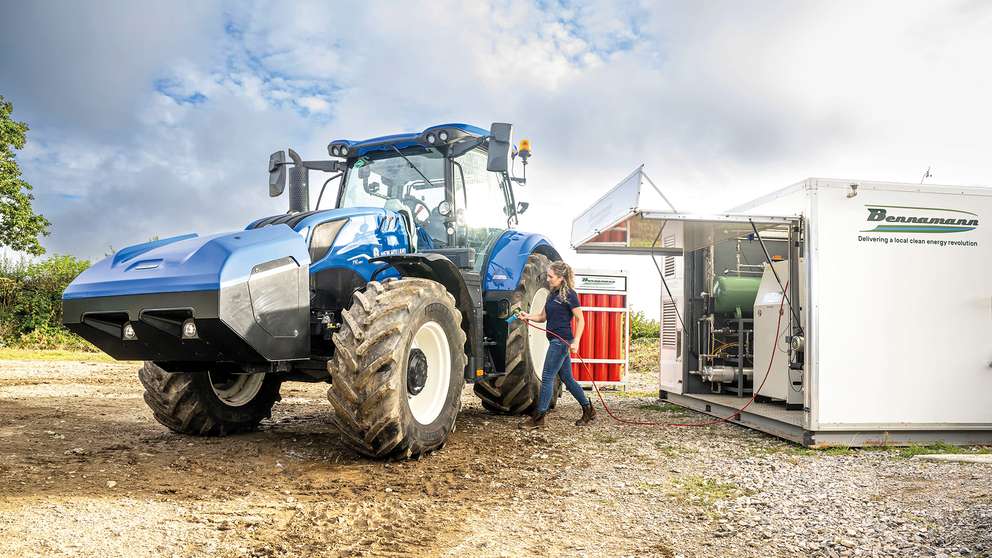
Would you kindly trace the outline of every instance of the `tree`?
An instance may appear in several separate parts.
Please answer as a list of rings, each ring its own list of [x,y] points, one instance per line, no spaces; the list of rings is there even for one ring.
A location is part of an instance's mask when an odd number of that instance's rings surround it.
[[[13,105],[0,96],[0,245],[35,255],[39,255],[45,252],[39,241],[39,237],[48,235],[49,221],[41,215],[34,213],[32,206],[33,195],[29,192],[33,189],[21,176],[21,172],[14,158],[13,150],[22,149],[25,143],[28,126],[24,123],[15,121],[11,116]]]

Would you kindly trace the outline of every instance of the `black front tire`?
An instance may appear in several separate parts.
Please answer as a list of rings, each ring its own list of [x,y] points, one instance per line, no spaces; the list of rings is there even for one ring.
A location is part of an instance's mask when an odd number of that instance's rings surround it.
[[[465,353],[466,336],[461,327],[461,315],[452,296],[440,283],[426,279],[406,278],[384,282],[371,281],[364,291],[354,292],[351,306],[342,312],[342,329],[333,335],[335,354],[328,366],[332,378],[328,398],[334,409],[333,422],[342,434],[345,444],[361,455],[379,459],[401,459],[413,457],[441,448],[454,428],[460,407],[467,357]],[[413,401],[421,392],[416,390],[417,379],[410,381],[411,368],[419,357],[415,356],[414,338],[424,327],[433,328],[436,338],[445,340],[448,350],[424,351],[440,358],[424,360],[426,366],[447,362],[448,368],[428,368],[422,389],[429,391],[430,382],[441,379],[436,395],[428,398],[438,411],[436,417],[429,418],[430,412],[423,415],[426,425],[414,417]],[[440,376],[430,379],[430,373],[448,374],[446,388]]]
[[[514,320],[508,327],[504,365],[507,375],[476,382],[473,388],[485,409],[492,413],[511,415],[529,414],[536,409],[540,395],[542,370],[537,369],[531,357],[529,347],[529,335],[546,335],[542,332],[528,326],[521,320]],[[531,308],[531,303],[540,290],[547,287],[547,270],[551,262],[545,255],[534,253],[529,256],[522,273],[519,283],[510,300],[510,308],[529,312],[537,310]],[[550,406],[554,408],[561,391],[561,383],[557,376]]]
[[[145,362],[139,373],[139,378],[145,389],[144,399],[158,422],[175,432],[182,434],[204,436],[221,436],[255,430],[263,419],[270,417],[273,405],[279,400],[280,381],[272,375],[266,375],[257,388],[257,392],[250,393],[235,405],[225,402],[215,390],[215,384],[221,376],[232,377],[228,372],[168,372],[152,362]]]

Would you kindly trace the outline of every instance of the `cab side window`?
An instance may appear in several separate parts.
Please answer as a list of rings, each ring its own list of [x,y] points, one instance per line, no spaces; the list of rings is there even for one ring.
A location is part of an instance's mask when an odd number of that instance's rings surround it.
[[[492,243],[508,228],[507,217],[507,201],[497,173],[490,172],[486,169],[487,153],[481,149],[475,149],[456,159],[453,171],[454,179],[454,191],[456,242],[459,246],[473,248],[476,252],[475,270],[479,271],[485,259],[485,255]]]

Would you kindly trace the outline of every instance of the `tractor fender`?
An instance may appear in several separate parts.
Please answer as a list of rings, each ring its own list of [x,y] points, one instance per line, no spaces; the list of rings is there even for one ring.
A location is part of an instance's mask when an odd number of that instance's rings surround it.
[[[495,243],[487,256],[483,281],[483,288],[484,292],[499,291],[512,291],[517,288],[525,265],[529,256],[534,253],[539,253],[545,255],[552,261],[562,260],[558,252],[547,238],[540,234],[528,233],[512,230],[506,230]]]
[[[478,274],[472,273],[463,274],[448,257],[435,253],[414,253],[388,255],[371,259],[370,263],[385,262],[388,266],[373,274],[372,281],[383,275],[388,275],[393,270],[403,277],[414,277],[428,279],[438,282],[454,297],[457,307],[462,315],[461,328],[466,331],[469,357],[465,374],[467,379],[474,378],[474,371],[483,368],[482,355],[482,302],[481,285],[478,280]]]

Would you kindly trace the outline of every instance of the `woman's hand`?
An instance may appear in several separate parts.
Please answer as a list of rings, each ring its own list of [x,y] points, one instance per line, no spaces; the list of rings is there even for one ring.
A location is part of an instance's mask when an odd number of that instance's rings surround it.
[[[523,312],[519,312],[517,315],[518,319],[525,321],[529,321],[533,318],[530,314]]]
[[[579,341],[577,340],[573,340],[570,345],[571,352],[578,354],[579,352]]]

